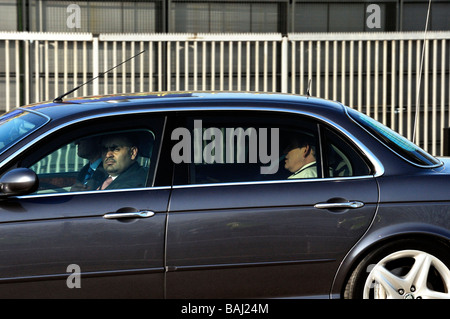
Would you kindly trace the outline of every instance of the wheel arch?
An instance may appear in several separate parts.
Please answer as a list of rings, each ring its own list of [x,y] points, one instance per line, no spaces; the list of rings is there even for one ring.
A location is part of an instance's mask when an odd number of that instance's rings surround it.
[[[355,269],[359,265],[363,259],[371,253],[383,247],[392,243],[397,243],[401,241],[407,241],[409,245],[411,242],[430,244],[436,245],[436,248],[450,249],[450,235],[449,231],[441,227],[426,225],[404,225],[401,228],[396,225],[394,233],[391,228],[381,229],[366,235],[352,248],[342,261],[339,268],[336,273],[331,289],[330,296],[336,298],[342,298],[347,282]]]

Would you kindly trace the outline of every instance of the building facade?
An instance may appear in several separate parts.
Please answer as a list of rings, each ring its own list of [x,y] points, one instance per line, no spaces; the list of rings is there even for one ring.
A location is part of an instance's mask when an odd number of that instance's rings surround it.
[[[420,31],[424,30],[429,0],[319,0],[315,1],[307,0],[135,0],[105,1],[93,0],[87,1],[65,0],[0,0],[0,31],[70,32],[113,33],[208,33],[277,32],[281,33],[296,32],[378,32],[401,31]],[[450,2],[446,0],[433,0],[430,14],[429,29],[435,31],[450,30]]]

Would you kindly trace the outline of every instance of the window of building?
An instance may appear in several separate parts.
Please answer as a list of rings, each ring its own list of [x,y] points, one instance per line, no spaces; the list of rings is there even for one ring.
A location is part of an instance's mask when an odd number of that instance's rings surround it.
[[[378,1],[369,2],[352,2],[330,1],[317,2],[296,0],[293,10],[293,32],[346,32],[395,31],[396,25],[396,7],[394,2],[390,1],[386,1],[382,2]]]
[[[202,32],[206,33],[210,32],[215,33],[226,32],[279,32],[280,8],[282,2],[273,1],[269,2],[265,1],[260,2],[248,1],[231,2],[225,1],[172,1],[170,13],[170,32]]]
[[[148,33],[161,31],[161,8],[162,0],[146,1],[112,1],[108,2],[100,1],[82,1],[62,0],[58,1],[38,0],[31,0],[28,7],[29,17],[29,27],[30,31],[54,32],[80,32],[103,33]]]
[[[3,0],[0,4],[0,31],[16,31],[18,26],[17,15],[17,7],[16,0]]]
[[[411,1],[406,1],[403,3],[402,20],[402,31],[424,31],[426,23],[428,8],[428,1],[413,2]],[[441,30],[450,30],[450,21],[448,18],[448,14],[450,11],[450,2],[433,2],[431,7],[430,16],[428,27],[428,30],[432,30],[436,31]]]

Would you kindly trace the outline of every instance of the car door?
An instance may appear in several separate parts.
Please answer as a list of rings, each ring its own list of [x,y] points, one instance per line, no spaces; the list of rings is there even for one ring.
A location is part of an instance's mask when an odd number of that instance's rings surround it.
[[[161,116],[140,115],[131,117],[123,115],[91,120],[78,121],[74,124],[61,126],[52,133],[35,142],[13,162],[15,166],[29,168],[35,171],[41,183],[37,193],[4,199],[0,203],[0,296],[13,298],[46,297],[64,298],[69,297],[123,298],[127,297],[144,298],[149,297],[164,298],[164,242],[167,205],[170,192],[170,185],[158,185],[154,180],[165,119]],[[122,134],[130,130],[144,137],[139,143],[140,156],[135,158],[141,168],[146,169],[146,184],[136,186],[128,185],[109,190],[85,189],[73,191],[71,187],[76,181],[76,174],[87,162],[77,154],[76,145],[81,138],[101,136],[112,132]]]
[[[167,240],[167,296],[178,298],[192,297],[210,298],[316,296],[327,297],[336,271],[343,257],[366,230],[375,213],[378,195],[377,186],[368,165],[353,147],[331,130],[325,130],[315,120],[299,116],[282,116],[270,113],[261,115],[256,113],[235,112],[214,114],[209,117],[200,114],[188,118],[187,125],[192,131],[192,153],[203,154],[204,159],[192,157],[192,163],[179,162],[177,174],[187,172],[187,180],[174,186],[170,205]],[[314,150],[316,158],[317,178],[289,179],[290,173],[284,168],[283,153],[289,136],[300,132],[309,134],[315,142]],[[246,135],[246,142],[234,142],[234,154],[241,152],[247,154],[246,161],[220,161],[218,148],[230,142],[215,143],[222,138],[219,133],[212,140],[210,132],[226,132],[228,127],[250,136],[249,126],[256,129],[251,132],[259,136],[255,139]],[[252,164],[250,156],[256,140],[260,149],[258,162]],[[261,159],[267,158],[267,149],[272,149],[273,163],[261,163]],[[261,167],[270,167],[275,170],[262,174]],[[272,143],[278,128],[278,143]],[[272,133],[270,138],[265,134],[264,127]],[[277,168],[275,161],[277,156],[281,159]],[[347,168],[338,171],[338,163]],[[216,161],[208,161],[207,156],[213,156]],[[261,153],[264,144],[271,144]],[[176,155],[180,145],[175,143]],[[225,147],[224,153],[231,151]],[[179,143],[186,144],[180,139]]]

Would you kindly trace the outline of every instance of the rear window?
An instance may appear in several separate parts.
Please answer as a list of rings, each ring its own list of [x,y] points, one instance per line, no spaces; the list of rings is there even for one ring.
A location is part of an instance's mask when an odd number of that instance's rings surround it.
[[[347,106],[347,111],[350,117],[394,152],[405,159],[414,164],[422,166],[435,166],[442,163],[437,159],[401,135],[377,121],[366,115],[348,107]]]

